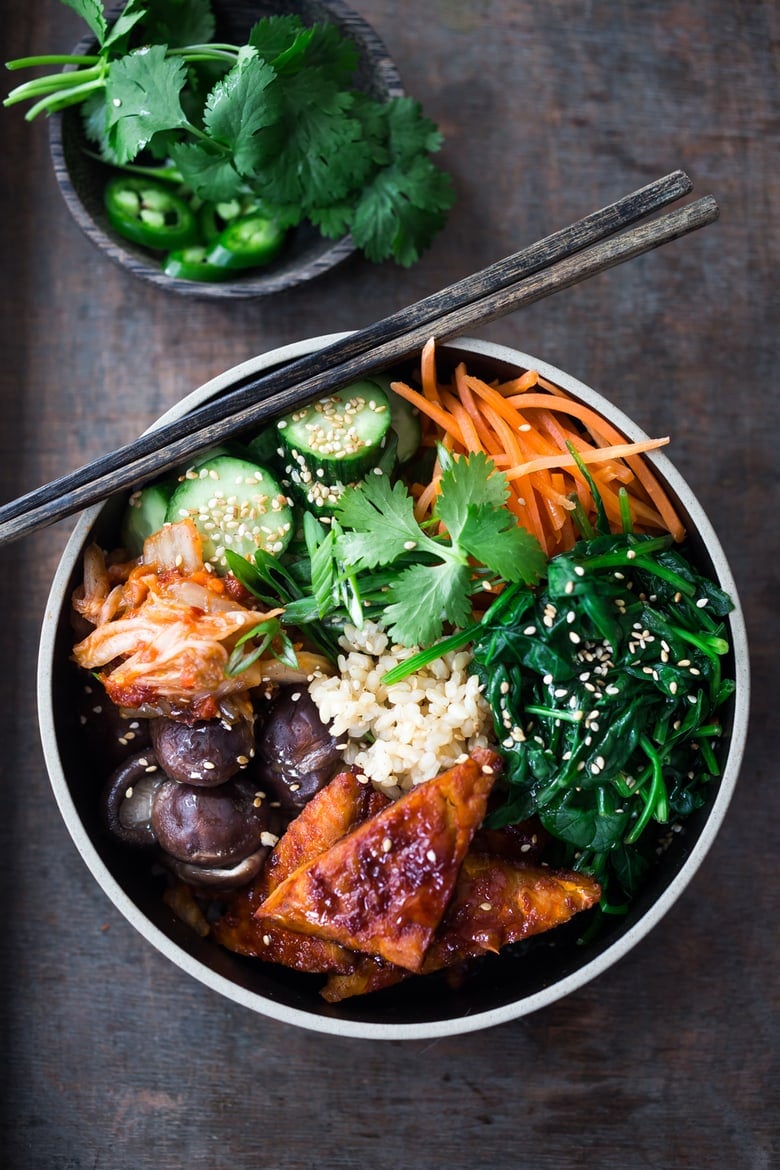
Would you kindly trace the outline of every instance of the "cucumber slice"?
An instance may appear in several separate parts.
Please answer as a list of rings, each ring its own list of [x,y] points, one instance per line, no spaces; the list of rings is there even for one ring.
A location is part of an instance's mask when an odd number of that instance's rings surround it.
[[[323,479],[327,483],[350,483],[358,480],[378,462],[384,447],[391,419],[388,397],[378,384],[368,381],[357,381],[280,419],[277,424],[278,434],[292,464]]]
[[[133,558],[140,556],[146,539],[163,526],[175,484],[169,480],[150,484],[131,494],[121,524],[121,542]]]
[[[181,481],[188,477],[192,478],[189,473],[196,471],[204,464],[220,456],[231,455],[236,455],[235,449],[223,444],[219,444],[206,450],[195,456],[188,462],[180,466],[176,473],[179,481]],[[242,458],[241,453],[237,457]]]
[[[204,562],[222,575],[227,571],[226,549],[251,561],[257,548],[278,556],[287,547],[293,531],[293,514],[288,500],[276,479],[264,467],[236,457],[219,455],[188,472],[171,497],[166,514],[168,523],[188,518],[193,520],[202,539]]]

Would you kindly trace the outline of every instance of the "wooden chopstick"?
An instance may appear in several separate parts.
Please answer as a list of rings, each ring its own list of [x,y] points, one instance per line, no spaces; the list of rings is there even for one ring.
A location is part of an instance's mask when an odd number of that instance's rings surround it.
[[[226,419],[264,398],[271,396],[403,334],[416,325],[436,322],[442,313],[464,306],[487,292],[503,288],[577,252],[662,208],[692,190],[692,180],[681,170],[673,171],[611,204],[472,275],[322,349],[276,369],[244,381],[180,419],[145,434],[122,448],[0,508],[0,520],[7,520],[89,483],[98,468],[101,475],[192,435],[194,444],[184,456],[195,455],[212,441],[201,437],[213,423]]]
[[[416,354],[431,335],[446,340],[595,275],[716,220],[719,210],[711,195],[611,239],[617,217],[637,216],[635,199],[656,186],[652,184],[589,218],[599,218],[598,232],[611,234],[589,247],[581,241],[594,227],[582,228],[583,220],[525,251],[507,259],[378,324],[344,339],[350,344],[342,349],[342,342],[244,385],[221,399],[169,425],[150,431],[138,440],[0,508],[0,546],[62,518],[121,490],[130,488],[186,461],[194,454],[354,379],[377,371]],[[689,179],[680,172],[659,181],[663,186],[663,202],[669,202],[669,189],[676,184],[690,189]],[[522,266],[531,252],[531,274],[512,283],[506,272]],[[553,239],[552,251],[564,250],[564,257],[551,263],[541,259],[539,249]],[[399,333],[394,321],[402,317],[409,325]],[[438,306],[438,315],[432,315],[431,304]],[[566,251],[565,237],[574,251]],[[477,291],[467,300],[469,288]]]

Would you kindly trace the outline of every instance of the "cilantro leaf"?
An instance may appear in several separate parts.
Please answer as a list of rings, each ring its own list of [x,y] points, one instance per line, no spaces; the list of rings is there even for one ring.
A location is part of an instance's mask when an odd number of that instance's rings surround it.
[[[324,70],[331,77],[335,85],[346,87],[358,64],[358,52],[354,42],[344,37],[334,25],[319,23],[312,27],[298,67],[307,71],[313,68]],[[282,62],[277,61],[276,66],[281,70]]]
[[[347,488],[336,508],[336,515],[342,527],[353,530],[342,534],[337,541],[337,552],[344,562],[357,570],[390,564],[412,548],[426,544],[436,550],[437,546],[422,531],[414,516],[414,503],[404,484],[400,481],[392,485],[386,476],[371,476],[358,488]]]
[[[392,636],[405,645],[425,645],[441,636],[445,621],[459,628],[472,621],[471,597],[476,585],[472,558],[507,582],[535,582],[545,572],[546,558],[537,540],[518,525],[515,516],[503,505],[508,491],[506,479],[483,453],[445,459],[434,520],[444,524],[449,540],[429,537],[414,516],[414,501],[403,481],[392,484],[386,476],[370,476],[358,487],[347,488],[335,510],[340,529],[332,551],[348,573],[356,574],[388,566],[382,623],[389,625]]]
[[[347,199],[325,208],[310,208],[308,217],[312,224],[318,228],[322,235],[330,239],[339,239],[350,230],[353,213],[353,204]]]
[[[131,161],[147,144],[153,135],[159,131],[185,127],[187,122],[181,106],[180,94],[186,82],[186,65],[181,59],[166,57],[166,48],[162,45],[146,46],[112,62],[106,79],[107,127],[109,141],[116,156],[122,162]]]
[[[76,12],[87,24],[96,37],[98,43],[102,46],[105,40],[107,28],[107,22],[103,4],[98,0],[62,0],[65,4]]]
[[[496,573],[506,581],[533,584],[540,580],[546,570],[546,558],[536,538],[518,524],[513,515],[506,509],[496,510],[487,505],[468,507],[465,523],[459,535],[460,547],[482,564]]]
[[[442,136],[435,124],[423,115],[420,103],[410,97],[398,97],[380,107],[387,123],[391,154],[400,164],[407,165],[422,152],[431,153],[438,151],[442,144]]]
[[[213,40],[216,24],[209,0],[143,0],[146,11],[144,30],[144,37],[147,42],[165,44],[171,47],[181,47],[206,43]]]
[[[111,50],[113,56],[121,52],[127,52],[130,35],[134,27],[146,18],[146,6],[142,0],[129,0],[124,9],[113,23],[104,40],[102,46],[104,50]]]
[[[470,508],[476,505],[486,504],[492,509],[500,508],[505,504],[508,494],[507,478],[495,469],[495,465],[485,454],[478,452],[470,455],[452,458],[441,477],[437,514],[445,526],[452,540],[457,542],[466,523]]]
[[[278,67],[283,56],[303,53],[311,35],[311,30],[306,29],[298,15],[286,14],[261,19],[251,29],[247,43],[256,50],[261,59]]]
[[[423,154],[408,163],[394,162],[380,170],[364,188],[357,203],[352,229],[353,238],[369,259],[378,262],[393,256],[400,265],[408,267],[416,262],[446,221],[446,215],[455,200],[450,177]]]
[[[253,140],[257,131],[274,123],[278,115],[278,105],[274,95],[275,70],[259,58],[254,49],[243,47],[239,53],[237,63],[223,79],[218,82],[207,99],[203,123],[211,136],[232,150],[235,169],[244,175],[253,169],[255,150]]]
[[[185,182],[198,196],[206,200],[216,202],[231,199],[240,187],[241,179],[226,152],[220,150],[216,145],[188,143],[184,142],[171,145],[170,151],[171,157],[180,171]]]
[[[387,595],[390,603],[385,608],[383,618],[392,637],[403,645],[426,647],[440,637],[445,620],[459,627],[466,625],[472,616],[469,598],[470,571],[467,565],[447,562],[436,566],[415,565],[404,571],[388,588]]]
[[[108,140],[107,125],[107,112],[105,94],[98,92],[90,97],[82,106],[81,110],[84,132],[89,140],[97,145],[103,157],[108,161],[113,161],[113,154]]]
[[[351,189],[361,185],[373,167],[370,150],[362,137],[360,122],[351,116],[352,96],[347,92],[334,89],[331,79],[323,69],[316,68],[286,78],[281,97],[280,117],[277,125],[259,131],[255,138],[256,160],[252,177],[265,198],[277,204],[298,203],[307,215],[310,208],[327,207],[339,202]]]

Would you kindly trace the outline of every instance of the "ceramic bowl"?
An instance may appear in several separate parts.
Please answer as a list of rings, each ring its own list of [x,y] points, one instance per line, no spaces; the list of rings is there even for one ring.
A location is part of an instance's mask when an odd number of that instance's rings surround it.
[[[282,253],[268,266],[237,275],[229,281],[215,283],[174,279],[162,273],[159,255],[122,239],[109,224],[103,204],[103,192],[110,169],[84,150],[91,147],[84,136],[80,111],[77,106],[52,116],[49,121],[50,148],[55,176],[67,207],[84,233],[103,254],[137,277],[167,291],[196,298],[221,300],[259,298],[304,283],[330,270],[356,251],[349,235],[337,240],[326,239],[312,226],[304,223],[292,231]],[[305,24],[330,23],[355,42],[360,56],[352,84],[378,101],[403,95],[399,74],[377,34],[361,16],[339,0],[214,0],[212,6],[218,21],[218,37],[231,43],[242,43],[251,28],[260,18],[283,13],[297,14]],[[94,41],[88,36],[72,51],[79,56],[94,50]]]
[[[435,976],[413,980],[382,993],[329,1006],[319,997],[320,978],[298,974],[229,953],[187,929],[161,901],[159,885],[141,863],[104,839],[98,824],[96,801],[102,779],[84,774],[83,735],[74,708],[69,605],[72,590],[79,581],[85,544],[95,538],[112,546],[123,501],[115,498],[81,516],[59,564],[46,610],[40,647],[38,704],[42,739],[53,791],[73,841],[106,895],[148,942],[190,976],[251,1011],[312,1030],[342,1036],[387,1039],[422,1039],[473,1031],[506,1022],[544,1008],[603,973],[646,937],[684,892],[716,836],[734,790],[742,758],[748,719],[749,675],[745,627],[732,575],[713,527],[685,481],[661,453],[649,458],[684,516],[696,561],[736,602],[729,620],[732,653],[726,667],[738,685],[723,714],[722,775],[712,786],[709,801],[675,833],[627,916],[612,919],[608,928],[583,946],[565,926],[544,937],[545,943],[517,957],[506,953],[489,961],[459,990]],[[508,378],[531,367],[607,417],[632,441],[646,437],[634,423],[601,396],[566,373],[530,355],[483,341],[463,339],[439,348],[439,362],[466,360],[471,371],[481,376]],[[160,421],[169,421],[228,389],[240,380],[319,349],[344,335],[330,335],[296,343],[264,354],[218,376],[184,399]]]

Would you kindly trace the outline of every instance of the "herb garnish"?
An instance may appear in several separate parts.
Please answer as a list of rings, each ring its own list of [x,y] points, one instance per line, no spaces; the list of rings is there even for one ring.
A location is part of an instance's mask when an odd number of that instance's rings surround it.
[[[440,452],[443,469],[432,517],[424,530],[414,516],[414,502],[403,482],[392,484],[384,474],[369,476],[361,487],[346,490],[335,510],[343,532],[335,540],[335,556],[355,572],[393,566],[398,571],[389,579],[384,594],[382,620],[392,638],[406,646],[425,645],[441,636],[445,622],[459,627],[471,622],[473,593],[499,581],[536,582],[544,572],[545,558],[537,542],[504,505],[507,494],[506,479],[481,452],[462,458]],[[436,532],[443,525],[444,535]]]
[[[212,42],[216,27],[209,0],[130,0],[110,28],[102,0],[62,0],[83,17],[97,39],[98,51],[92,56],[42,55],[8,62],[8,69],[71,64],[74,69],[33,79],[13,89],[3,104],[32,101],[27,118],[82,104],[85,130],[106,163],[137,169],[145,156],[153,164],[149,173],[182,183],[203,200],[221,202],[249,192],[261,198],[267,213],[285,228],[308,220],[330,239],[348,234],[372,262],[392,258],[405,267],[415,263],[444,223],[454,198],[450,179],[431,159],[443,141],[438,130],[410,97],[380,102],[351,87],[357,60],[357,47],[332,25],[305,26],[296,15],[275,16],[258,21],[242,46]]]
[[[547,565],[540,546],[505,506],[507,480],[481,452],[455,458],[442,449],[439,457],[443,470],[431,519],[422,526],[414,516],[414,501],[403,481],[393,482],[377,469],[358,486],[347,488],[335,508],[335,518],[327,527],[309,513],[304,514],[305,555],[299,555],[286,564],[259,551],[254,566],[228,553],[230,570],[258,597],[270,601],[265,586],[285,605],[284,624],[306,627],[322,646],[334,641],[328,625],[343,626],[346,621],[361,626],[367,610],[381,612],[382,623],[394,640],[405,646],[426,645],[440,637],[446,623],[460,627],[472,623],[472,596],[506,582],[537,583]]]

